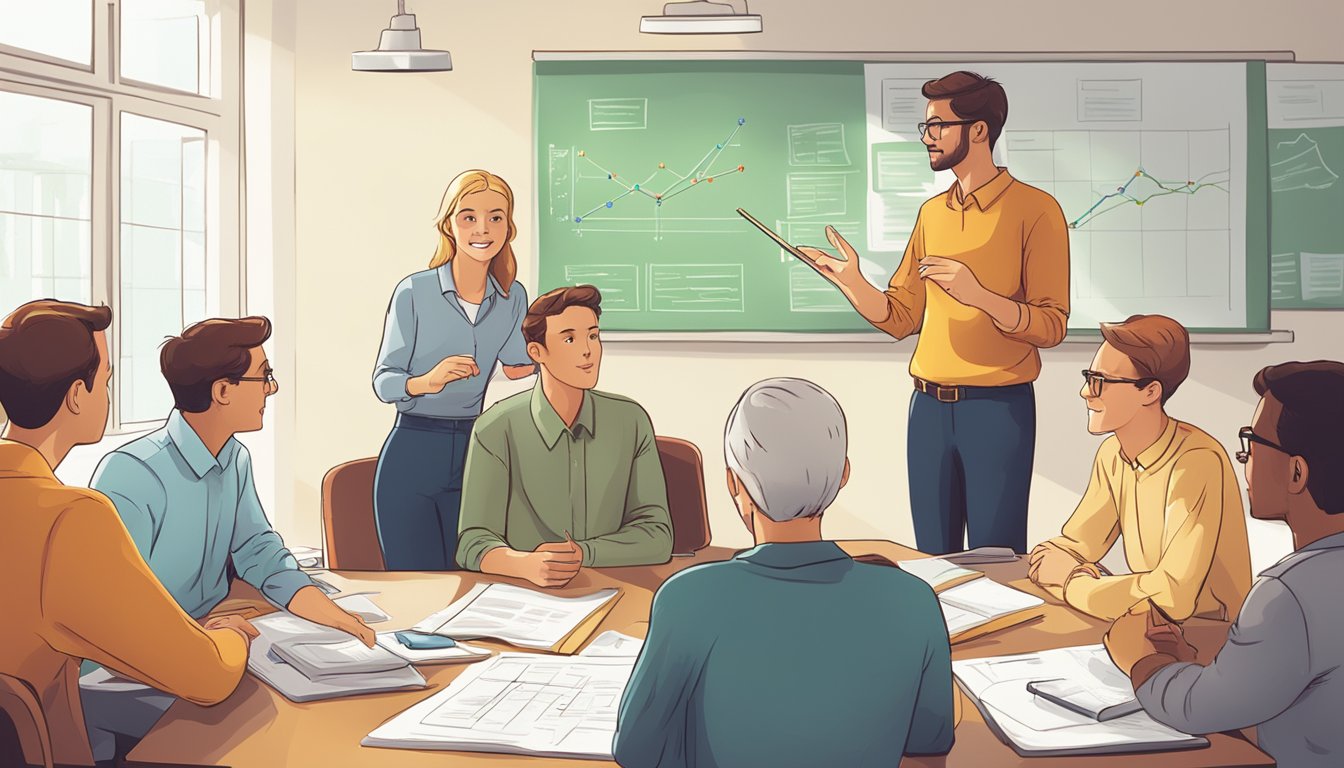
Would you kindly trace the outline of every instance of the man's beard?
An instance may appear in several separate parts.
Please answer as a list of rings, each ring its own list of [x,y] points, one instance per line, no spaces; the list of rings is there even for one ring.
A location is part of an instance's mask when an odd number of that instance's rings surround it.
[[[963,140],[957,143],[950,153],[930,153],[930,164],[933,171],[940,171],[951,169],[963,161],[969,153],[969,141]]]

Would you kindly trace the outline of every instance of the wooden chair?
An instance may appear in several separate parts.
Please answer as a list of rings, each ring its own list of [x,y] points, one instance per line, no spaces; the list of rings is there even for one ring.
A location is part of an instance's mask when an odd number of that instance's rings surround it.
[[[12,723],[17,738],[19,751],[25,764],[47,768],[53,767],[53,755],[47,723],[36,694],[24,681],[6,674],[0,674],[0,716]],[[9,746],[0,742],[0,749]],[[0,756],[4,756],[4,752],[0,750]]]
[[[669,512],[673,528],[673,554],[692,554],[710,544],[710,532],[701,453],[693,443],[677,438],[658,436],[656,441],[667,485]]]
[[[326,566],[331,569],[373,571],[386,570],[379,542],[374,514],[374,482],[377,458],[365,458],[344,463],[331,469],[323,479],[321,493],[326,553]]]

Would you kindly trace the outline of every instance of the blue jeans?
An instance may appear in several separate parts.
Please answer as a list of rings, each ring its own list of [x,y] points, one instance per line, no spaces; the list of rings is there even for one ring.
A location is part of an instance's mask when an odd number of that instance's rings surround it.
[[[910,500],[918,550],[932,554],[943,554],[962,550],[964,537],[969,547],[1002,546],[1023,554],[1026,550],[1028,503],[1033,466],[1036,426],[1035,390],[1029,383],[1003,387],[965,387],[965,398],[955,403],[941,402],[932,395],[915,390],[910,403],[907,448]]]
[[[474,419],[431,418],[400,413],[379,455],[374,486],[374,510],[380,546],[387,570],[413,570],[434,571],[457,570],[456,552],[462,485],[467,449]]]

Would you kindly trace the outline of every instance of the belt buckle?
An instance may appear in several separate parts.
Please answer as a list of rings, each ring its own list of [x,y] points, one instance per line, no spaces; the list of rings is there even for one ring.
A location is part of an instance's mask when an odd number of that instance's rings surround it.
[[[960,389],[954,386],[950,387],[945,387],[941,385],[935,385],[935,396],[938,401],[944,403],[957,403],[960,399]],[[943,394],[946,391],[951,393],[950,398],[945,398]]]

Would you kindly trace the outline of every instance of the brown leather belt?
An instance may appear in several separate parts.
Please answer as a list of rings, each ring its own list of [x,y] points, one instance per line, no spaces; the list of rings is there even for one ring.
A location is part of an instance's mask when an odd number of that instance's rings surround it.
[[[918,391],[934,397],[940,402],[947,403],[955,403],[963,399],[963,387],[957,386],[946,386],[926,381],[913,376],[914,388]]]

